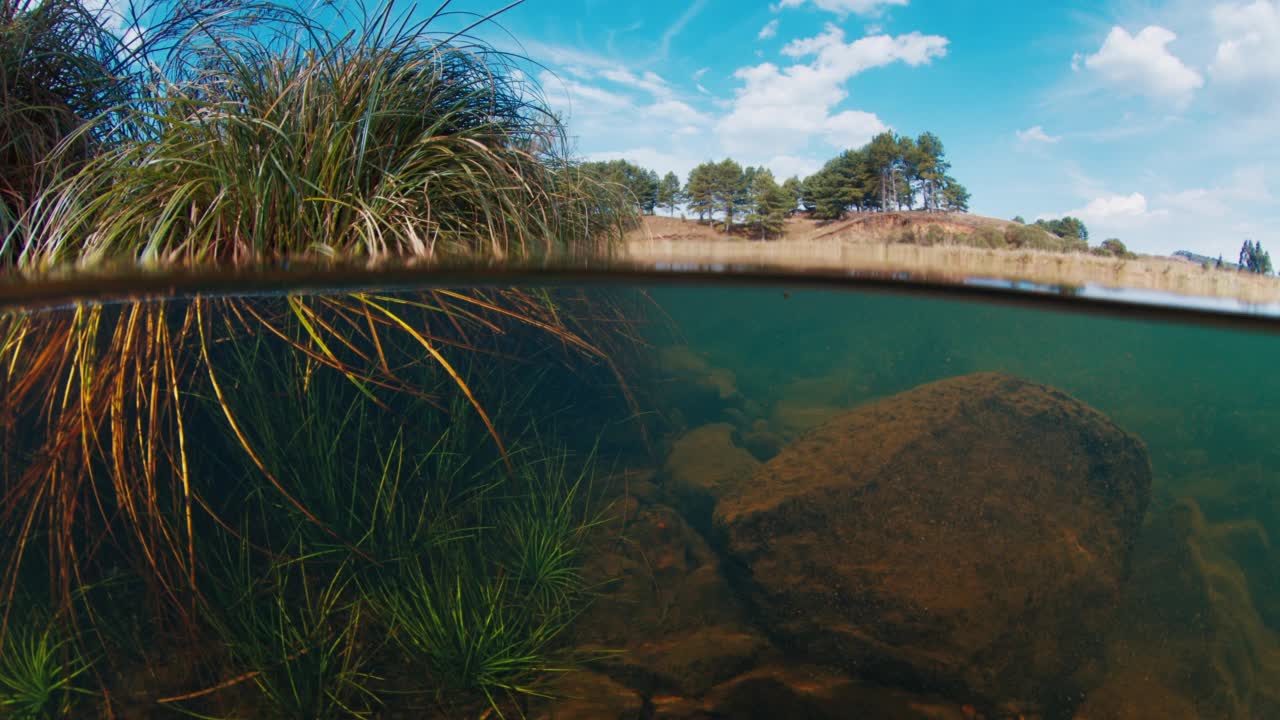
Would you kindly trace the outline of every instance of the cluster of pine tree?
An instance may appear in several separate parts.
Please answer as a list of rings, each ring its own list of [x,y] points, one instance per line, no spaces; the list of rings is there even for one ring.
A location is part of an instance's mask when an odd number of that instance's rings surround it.
[[[1243,270],[1259,274],[1270,274],[1273,270],[1272,262],[1268,252],[1263,249],[1261,243],[1250,240],[1246,240],[1243,245],[1239,257],[1239,267]],[[1219,258],[1219,266],[1221,266],[1221,258]]]
[[[750,233],[758,231],[762,238],[781,234],[786,217],[798,209],[802,195],[801,183],[795,177],[779,185],[771,171],[763,167],[743,167],[730,158],[717,163],[705,163],[694,168],[691,172],[686,186],[680,191],[679,198],[685,202],[689,211],[704,219],[718,214],[722,217],[726,230],[731,229],[740,217]]]
[[[644,168],[622,159],[607,161],[595,161],[582,163],[578,166],[582,173],[598,181],[610,184],[631,198],[643,213],[652,214],[658,203],[659,180],[656,172]]]
[[[926,132],[915,139],[884,131],[860,149],[849,150],[830,160],[820,171],[803,182],[803,203],[818,218],[837,219],[852,211],[922,210],[927,211],[968,211],[969,192],[949,174],[950,164],[945,158],[943,143],[936,135]]]
[[[743,166],[731,159],[695,166],[684,185],[673,171],[660,179],[657,173],[623,160],[582,163],[583,172],[616,186],[633,198],[641,211],[651,214],[659,207],[673,213],[682,205],[701,219],[718,218],[727,230],[738,228],[765,238],[781,234],[786,218],[802,207],[820,219],[837,219],[853,211],[923,210],[928,211],[968,211],[969,192],[950,175],[941,139],[929,132],[914,139],[885,131],[862,148],[847,151],[829,161],[820,171],[802,181],[796,176],[779,183],[771,171],[764,167]]]

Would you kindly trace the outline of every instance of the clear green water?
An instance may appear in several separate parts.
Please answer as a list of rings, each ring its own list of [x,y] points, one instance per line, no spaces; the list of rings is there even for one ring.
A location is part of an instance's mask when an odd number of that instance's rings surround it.
[[[205,301],[198,316],[187,299],[131,318],[132,305],[113,306],[78,323],[69,309],[6,317],[0,544],[5,564],[6,659],[32,656],[16,638],[51,638],[53,666],[77,689],[40,710],[59,717],[362,717],[729,718],[1266,718],[1280,715],[1280,446],[1280,335],[1273,332],[856,291],[728,286],[536,290],[476,302],[406,291],[368,305],[344,296]],[[15,717],[22,694],[3,683],[24,670],[0,659],[0,718]]]

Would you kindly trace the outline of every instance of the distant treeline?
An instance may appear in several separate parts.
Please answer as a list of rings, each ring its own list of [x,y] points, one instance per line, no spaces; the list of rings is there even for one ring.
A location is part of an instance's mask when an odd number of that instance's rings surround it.
[[[780,183],[768,168],[744,166],[732,159],[703,163],[692,170],[684,184],[674,172],[660,178],[656,172],[622,160],[583,163],[583,170],[599,179],[619,185],[634,198],[639,208],[649,214],[662,207],[673,213],[681,205],[701,219],[720,218],[727,230],[739,225],[768,237],[780,233],[787,216],[802,208],[819,219],[839,219],[849,213],[897,210],[968,211],[969,192],[950,175],[942,142],[935,134],[925,132],[915,139],[885,131],[859,149],[848,150],[828,161],[820,171],[803,180],[795,176]]]
[[[1271,274],[1274,269],[1268,252],[1264,250],[1260,242],[1246,239],[1242,246],[1237,263],[1225,261],[1221,254],[1215,259],[1211,257],[1184,250],[1176,251],[1173,255],[1201,265],[1206,270],[1210,269],[1244,271],[1260,274]]]
[[[767,167],[744,166],[731,158],[695,166],[684,183],[673,171],[660,178],[659,173],[622,159],[581,163],[582,172],[627,194],[644,213],[651,214],[662,208],[673,214],[681,207],[701,220],[718,220],[727,231],[735,229],[755,237],[768,238],[781,234],[787,217],[801,210],[820,220],[838,220],[852,213],[918,210],[928,212],[967,212],[971,195],[952,174],[941,138],[927,131],[915,138],[884,131],[862,147],[841,152],[808,178],[791,177],[780,183]],[[960,244],[984,247],[1090,253],[1125,258],[1135,257],[1119,239],[1111,238],[1090,249],[1088,230],[1081,219],[1069,216],[1058,219],[1042,219],[1030,224],[1017,217],[1007,229],[985,228],[970,232],[947,233],[935,225],[927,229],[903,228],[892,241],[919,244]]]
[[[623,160],[590,162],[580,165],[583,171],[599,180],[618,186],[633,199],[641,211],[651,215],[660,207],[674,214],[676,208],[683,206],[703,220],[719,215],[727,230],[737,227],[742,230],[757,231],[765,238],[781,233],[786,217],[800,208],[802,196],[799,179],[791,178],[779,186],[771,171],[763,167],[743,167],[731,158],[715,163],[705,163],[692,170],[684,185],[673,171],[659,179],[658,173]]]

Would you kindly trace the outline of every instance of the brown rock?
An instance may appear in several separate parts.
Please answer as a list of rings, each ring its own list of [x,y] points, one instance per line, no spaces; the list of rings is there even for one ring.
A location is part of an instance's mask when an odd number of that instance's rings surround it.
[[[1135,550],[1132,578],[1107,651],[1108,682],[1089,695],[1078,716],[1079,720],[1125,720],[1150,717],[1237,720],[1280,717],[1280,639],[1266,627],[1252,600],[1246,575],[1230,553],[1241,541],[1241,528],[1207,523],[1197,504],[1187,499],[1151,518]]]
[[[705,359],[684,345],[659,348],[657,366],[659,377],[670,389],[690,395],[703,396],[721,401],[741,400],[741,394],[737,389],[737,379],[730,370],[715,368]]]
[[[742,446],[752,454],[758,461],[767,462],[780,453],[786,443],[782,436],[767,430],[760,430],[752,429],[742,434]]]
[[[640,720],[644,710],[644,702],[639,694],[602,674],[582,671],[570,673],[559,679],[549,690],[552,698],[539,702],[540,707],[529,715],[534,720]]]
[[[573,627],[573,644],[586,655],[598,654],[606,658],[596,665],[604,673],[644,693],[695,696],[775,655],[770,643],[750,625],[745,612],[724,578],[718,557],[674,509],[659,504],[641,508],[635,521],[620,539],[615,535],[590,544],[583,575],[598,597]]]
[[[1085,702],[1076,713],[1075,720],[1147,720],[1154,717],[1163,720],[1197,720],[1201,717],[1194,704],[1184,697],[1180,692],[1169,687],[1142,671],[1124,671],[1108,677],[1105,683],[1091,692]]]
[[[664,467],[665,487],[677,506],[697,525],[708,528],[712,510],[718,498],[734,485],[749,480],[761,464],[752,454],[733,443],[734,426],[724,423],[702,426],[687,433],[676,441]]]
[[[790,720],[844,720],[851,718],[895,720],[967,720],[961,705],[952,702],[857,682],[845,674],[822,668],[790,665],[763,667],[727,682],[710,693],[704,706],[710,717],[740,720],[774,720],[781,717]]]
[[[1143,445],[1094,410],[1059,391],[1002,374],[978,374],[930,384],[839,416],[790,445],[746,483],[735,484],[716,506],[715,522],[728,550],[746,571],[745,585],[774,635],[815,660],[908,686],[934,688],[955,696],[980,698],[984,706],[1015,715],[1080,697],[1071,676],[1099,654],[1103,629],[1109,626],[1149,495],[1150,467]]]
[[[827,422],[845,412],[846,408],[785,398],[775,404],[770,420],[770,426],[779,434],[788,439],[794,439],[806,432]]]

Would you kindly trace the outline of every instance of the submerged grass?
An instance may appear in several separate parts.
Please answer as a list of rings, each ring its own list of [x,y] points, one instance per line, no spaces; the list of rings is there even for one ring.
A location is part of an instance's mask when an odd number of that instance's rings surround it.
[[[379,679],[369,671],[370,661],[375,649],[361,633],[368,616],[359,594],[351,592],[354,580],[349,563],[341,562],[335,567],[313,562],[317,556],[303,554],[293,559],[268,561],[252,557],[252,548],[243,543],[227,552],[232,565],[214,573],[220,580],[205,615],[237,666],[249,669],[240,677],[254,686],[259,697],[255,716],[293,720],[331,720],[336,718],[367,717],[378,700],[371,686]]]
[[[487,430],[467,402],[456,397],[444,412],[423,397],[369,393],[335,373],[323,373],[316,362],[259,340],[227,348],[225,383],[236,386],[235,411],[262,452],[257,461],[280,482],[280,493],[262,483],[258,464],[243,457],[224,464],[218,475],[245,480],[226,494],[227,502],[245,507],[241,528],[210,527],[201,532],[203,548],[224,548],[211,558],[200,612],[233,658],[235,677],[258,688],[257,714],[283,718],[362,717],[389,698],[423,698],[426,707],[455,708],[476,700],[498,714],[541,691],[548,675],[570,669],[573,658],[558,641],[588,600],[580,571],[583,536],[595,524],[587,514],[586,485],[593,463],[588,457],[574,476],[568,453],[547,449],[532,431],[508,452],[515,474],[508,474],[495,448],[484,448]],[[390,678],[370,674],[376,658],[403,669]],[[504,418],[518,412],[518,396],[497,406]],[[224,448],[207,440],[200,454],[223,455]],[[310,511],[306,515],[280,494],[287,491]],[[207,695],[197,693],[173,698],[174,703]],[[229,434],[226,447],[235,447],[242,439]]]
[[[78,695],[85,692],[77,684],[90,665],[69,637],[51,622],[32,622],[17,627],[0,642],[0,717],[9,720],[53,720],[68,716]]]
[[[560,642],[565,631],[589,601],[581,571],[584,535],[594,524],[579,493],[592,464],[589,460],[576,481],[567,474],[567,456],[555,454],[538,460],[523,454],[518,476],[472,495],[461,517],[472,522],[469,532],[424,554],[403,557],[388,569],[394,579],[379,582],[374,596],[390,624],[393,637],[425,670],[437,693],[479,692],[500,716],[503,704],[544,693],[548,678],[574,668],[574,656]]]

